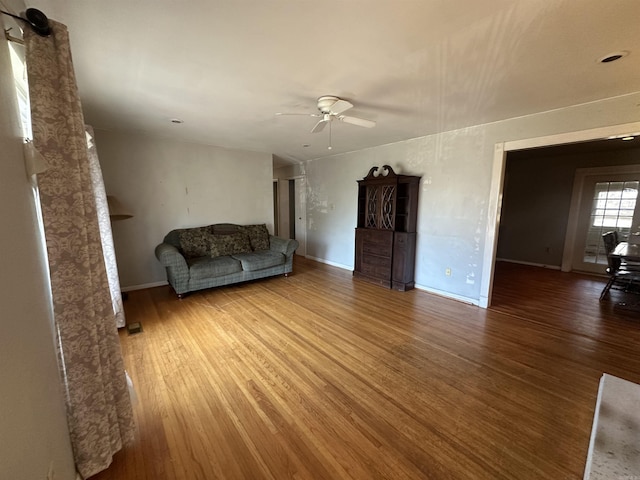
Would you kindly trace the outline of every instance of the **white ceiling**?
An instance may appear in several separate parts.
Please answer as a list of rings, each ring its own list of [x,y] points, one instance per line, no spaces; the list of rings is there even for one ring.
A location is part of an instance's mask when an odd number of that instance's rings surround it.
[[[69,27],[77,79],[88,124],[101,129],[138,130],[186,141],[272,153],[283,160],[300,161],[601,99],[640,90],[640,0],[205,0],[175,1],[159,0],[36,0],[27,3]],[[377,121],[373,130],[334,121],[332,127],[333,150],[327,151],[329,128],[318,134],[309,133],[317,119],[304,116],[275,116],[276,112],[316,112],[316,97],[335,94],[356,105],[348,114]],[[602,65],[597,59],[623,49],[631,53],[617,62]],[[172,117],[184,120],[182,125],[171,124]]]

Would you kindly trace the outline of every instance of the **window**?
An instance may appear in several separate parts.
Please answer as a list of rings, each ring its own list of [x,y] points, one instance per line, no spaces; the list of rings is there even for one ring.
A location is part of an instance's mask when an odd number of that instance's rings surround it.
[[[595,187],[583,261],[587,263],[606,265],[607,261],[606,250],[601,236],[608,231],[616,230],[621,239],[627,238],[632,228],[640,181],[604,181],[595,183]]]
[[[25,141],[31,141],[33,138],[32,128],[28,85],[24,46],[13,42],[9,42],[9,48],[14,80],[23,135]],[[39,196],[39,192],[35,175],[30,178],[34,202],[34,206],[38,221],[42,251],[46,253],[46,245],[41,206]]]
[[[33,138],[31,124],[30,107],[28,90],[27,73],[26,65],[24,59],[24,46],[10,42],[9,46],[17,97],[24,139],[30,140]]]
[[[631,182],[600,182],[596,183],[596,188],[593,208],[592,213],[592,225],[595,227],[600,227],[620,229],[631,229],[638,191],[638,181]]]

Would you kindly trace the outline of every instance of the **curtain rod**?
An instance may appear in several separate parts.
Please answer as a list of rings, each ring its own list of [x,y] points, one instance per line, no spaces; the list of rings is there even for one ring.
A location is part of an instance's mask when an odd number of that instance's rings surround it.
[[[27,24],[32,28],[34,32],[41,36],[46,37],[51,34],[51,28],[48,19],[44,13],[37,9],[28,7],[24,13],[25,18],[5,11],[0,9],[0,13],[21,21]]]
[[[24,40],[20,39],[21,38],[14,37],[9,33],[11,29],[11,28],[4,30],[5,34],[5,37],[8,41],[16,43],[22,45],[24,45]]]

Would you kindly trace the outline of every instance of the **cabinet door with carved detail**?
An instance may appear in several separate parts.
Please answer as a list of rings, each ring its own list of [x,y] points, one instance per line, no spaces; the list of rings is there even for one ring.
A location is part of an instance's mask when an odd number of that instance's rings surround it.
[[[395,209],[396,185],[392,182],[391,184],[373,185],[366,186],[366,214],[364,227],[389,230],[394,230],[395,226]]]
[[[414,271],[416,236],[417,200],[420,178],[415,176],[396,175],[392,168],[386,165],[381,168],[373,167],[365,178],[358,180],[358,209],[355,244],[354,276],[386,287],[403,291],[414,287]]]
[[[380,186],[376,185],[371,185],[366,187],[366,205],[365,228],[379,228],[380,216]]]
[[[395,230],[396,190],[396,183],[390,183],[381,185],[380,214],[380,219],[379,228],[389,230]]]

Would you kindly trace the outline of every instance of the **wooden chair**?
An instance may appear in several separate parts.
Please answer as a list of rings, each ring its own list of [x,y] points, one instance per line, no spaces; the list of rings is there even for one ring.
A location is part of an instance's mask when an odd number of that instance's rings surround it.
[[[625,263],[618,257],[614,257],[610,255],[618,244],[618,235],[617,231],[611,231],[603,234],[602,236],[608,263],[608,267],[606,270],[610,277],[600,296],[600,301],[602,301],[609,291],[614,285],[618,286],[626,292],[628,292],[634,281],[640,281],[640,267]]]

